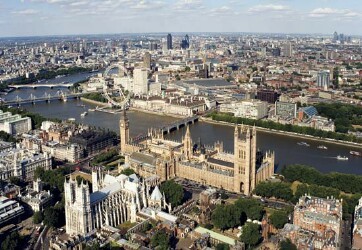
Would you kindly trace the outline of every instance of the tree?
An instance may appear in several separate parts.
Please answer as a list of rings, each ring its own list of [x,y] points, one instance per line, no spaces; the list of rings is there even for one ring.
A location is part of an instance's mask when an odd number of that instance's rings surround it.
[[[241,217],[243,212],[244,214],[245,212],[245,217],[246,217],[253,220],[259,220],[262,218],[263,212],[264,211],[263,208],[262,204],[257,200],[253,199],[241,199],[243,198],[239,199],[235,202],[236,211],[237,209],[239,212],[239,217]]]
[[[9,179],[12,184],[16,185],[20,185],[21,183],[21,182],[20,178],[13,176],[11,177],[9,178],[11,179]]]
[[[161,192],[163,192],[164,193],[166,197],[166,201],[170,203],[173,207],[177,206],[181,204],[184,197],[184,192],[183,187],[172,180],[168,180],[168,181],[163,182],[160,187]]]
[[[255,246],[260,242],[261,238],[260,229],[259,231],[259,226],[260,225],[249,222],[243,226],[242,231],[240,238],[241,241],[245,243],[248,247],[249,248],[253,246]]]
[[[230,248],[228,244],[224,243],[220,243],[216,246],[216,250],[229,250]]]
[[[44,210],[44,224],[50,227],[56,228],[59,224],[59,220],[60,214],[58,210],[52,207],[50,207]]]
[[[123,170],[122,169],[121,174],[123,174],[129,176],[135,173],[133,169],[129,168],[127,168]]]
[[[296,245],[292,243],[290,239],[286,239],[286,240],[280,242],[280,250],[297,250],[297,249]]]
[[[0,131],[0,140],[2,140],[8,142],[16,142],[16,139],[11,135],[3,131]]]
[[[276,211],[274,212],[273,212],[269,219],[270,219],[271,224],[276,228],[279,229],[283,228],[284,226],[288,221],[288,214],[286,212],[282,211]]]
[[[15,250],[20,249],[21,238],[18,232],[15,231],[13,232],[5,238],[5,239],[1,244],[1,250]]]
[[[227,225],[225,218],[228,215],[225,215],[225,212],[224,205],[218,205],[214,210],[212,214],[211,218],[213,225],[222,230],[224,230],[228,228]]]
[[[90,245],[87,244],[86,246],[84,243],[84,250],[97,250],[101,249],[101,248],[98,242],[96,242]]]
[[[33,222],[36,224],[38,224],[42,222],[44,218],[43,219],[43,215],[41,211],[38,211],[34,213],[33,216]]]
[[[155,248],[162,250],[166,250],[169,249],[170,241],[170,237],[163,231],[158,231],[152,236],[151,241],[151,245]]]

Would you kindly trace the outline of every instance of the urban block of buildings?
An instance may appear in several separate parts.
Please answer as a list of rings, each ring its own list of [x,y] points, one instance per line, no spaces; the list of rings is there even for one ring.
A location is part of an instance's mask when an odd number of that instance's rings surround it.
[[[0,180],[8,180],[12,177],[17,177],[21,179],[26,181],[33,180],[34,172],[38,167],[47,170],[51,168],[52,164],[52,157],[47,153],[41,153],[38,151],[30,150],[22,148],[14,148],[6,150],[0,153]]]
[[[298,249],[312,249],[335,250],[340,249],[343,226],[342,225],[342,200],[339,200],[332,197],[325,199],[323,198],[313,197],[305,195],[300,198],[294,209],[293,220],[293,224],[286,224],[280,234],[283,238],[288,238],[296,245]]]

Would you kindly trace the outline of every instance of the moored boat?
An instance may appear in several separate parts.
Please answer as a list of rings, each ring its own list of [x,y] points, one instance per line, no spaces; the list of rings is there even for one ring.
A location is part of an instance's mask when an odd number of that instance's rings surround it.
[[[362,156],[362,154],[360,152],[354,151],[350,151],[350,155],[357,156]]]

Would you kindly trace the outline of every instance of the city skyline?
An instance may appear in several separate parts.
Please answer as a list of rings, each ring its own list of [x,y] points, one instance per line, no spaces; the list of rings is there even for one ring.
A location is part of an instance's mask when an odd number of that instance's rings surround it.
[[[105,1],[95,0],[17,0],[0,2],[0,9],[3,14],[0,18],[0,27],[2,31],[1,37],[57,35],[80,34],[150,33],[167,32],[247,32],[270,33],[301,33],[310,34],[314,33],[331,34],[336,30],[345,34],[360,35],[358,29],[362,22],[362,3],[357,0],[346,1],[338,0],[333,1],[327,0],[310,1],[286,0],[261,0],[253,1],[249,0],[237,1],[233,0],[223,1],[185,0],[172,1],[168,0],[161,1],[133,0],[109,0]]]

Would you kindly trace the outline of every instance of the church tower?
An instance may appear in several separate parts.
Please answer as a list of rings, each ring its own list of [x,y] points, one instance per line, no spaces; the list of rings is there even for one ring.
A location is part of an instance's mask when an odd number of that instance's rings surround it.
[[[79,234],[84,235],[88,233],[93,229],[92,224],[91,212],[90,201],[90,192],[88,183],[84,183],[83,181],[78,185],[77,181],[70,178],[65,180],[64,186],[65,206],[66,228],[67,234],[72,235],[77,235]]]
[[[120,141],[121,153],[124,154],[126,149],[126,145],[129,141],[129,122],[128,117],[127,117],[125,108],[123,108],[123,113],[121,116],[119,124],[120,126]]]
[[[183,140],[184,154],[187,160],[190,160],[192,156],[192,146],[193,148],[192,141],[189,126],[187,126],[187,128],[185,136]]]
[[[249,196],[254,189],[256,184],[256,131],[255,126],[253,129],[247,128],[242,127],[240,133],[238,127],[236,124],[234,135],[234,191],[242,193]]]

